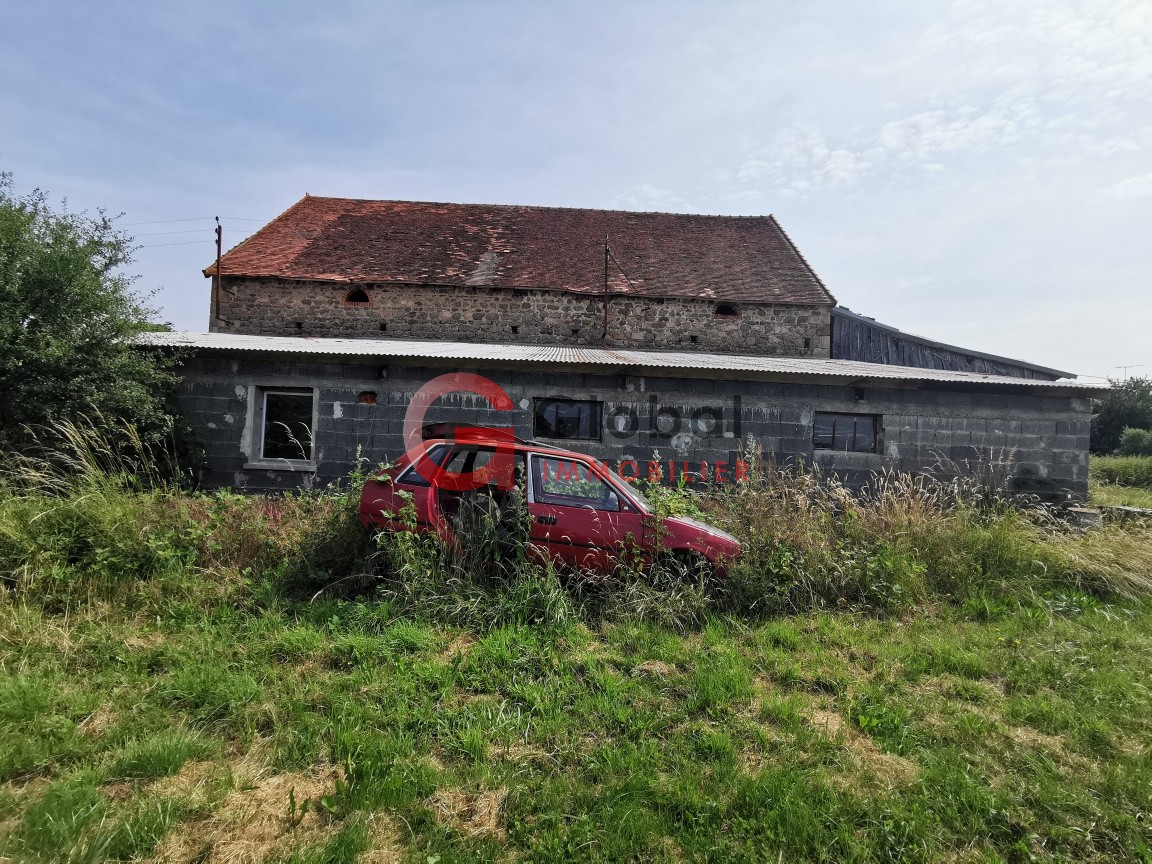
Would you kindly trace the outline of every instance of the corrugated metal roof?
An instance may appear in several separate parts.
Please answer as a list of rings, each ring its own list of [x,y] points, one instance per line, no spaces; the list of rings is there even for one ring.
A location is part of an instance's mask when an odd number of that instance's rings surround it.
[[[753,356],[536,345],[518,345],[398,340],[280,337],[224,333],[158,332],[140,336],[142,344],[216,351],[370,358],[390,358],[525,363],[652,372],[661,370],[712,371],[738,376],[793,378],[800,376],[847,381],[864,379],[899,382],[939,382],[995,385],[1026,390],[1075,390],[1087,393],[1109,389],[1104,385],[1070,380],[1050,381],[876,364],[849,360]]]

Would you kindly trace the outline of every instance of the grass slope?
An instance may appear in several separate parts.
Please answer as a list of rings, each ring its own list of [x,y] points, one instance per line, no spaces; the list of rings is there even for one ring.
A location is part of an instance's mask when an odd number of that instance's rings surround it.
[[[67,472],[26,464],[0,482],[0,857],[16,862],[213,862],[688,861],[1148,860],[1152,855],[1152,709],[1152,533],[1138,524],[1072,532],[1041,511],[1020,513],[976,491],[882,477],[866,499],[806,476],[763,471],[755,486],[715,498],[667,493],[660,507],[708,514],[743,538],[747,554],[723,586],[668,581],[652,573],[626,573],[599,588],[575,587],[523,562],[495,571],[470,548],[457,555],[401,535],[388,541],[374,565],[383,582],[369,594],[337,596],[362,584],[366,548],[345,495],[328,493],[272,501],[228,495],[192,496],[139,480],[114,453],[90,452]]]

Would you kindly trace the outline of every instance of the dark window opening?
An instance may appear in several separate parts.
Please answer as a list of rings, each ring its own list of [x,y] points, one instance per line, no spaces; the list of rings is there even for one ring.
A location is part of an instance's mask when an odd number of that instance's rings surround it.
[[[698,342],[698,338],[696,335],[692,335],[688,338],[690,338],[690,343],[693,344],[697,344]]]
[[[817,450],[830,450],[844,452],[877,452],[879,418],[874,415],[862,415],[818,412],[815,416],[813,431],[813,447]]]
[[[295,322],[295,326],[298,331],[302,331],[303,327],[303,322]]]
[[[595,401],[582,401],[555,399],[536,399],[534,406],[534,435],[541,437],[566,439],[601,440],[601,421],[602,403]]]
[[[580,331],[580,328],[574,328],[571,328],[571,335],[575,336],[579,335]]]
[[[370,305],[370,298],[366,291],[360,288],[355,288],[347,293],[345,297],[345,304],[350,305],[361,306]]]
[[[811,341],[809,337],[805,337],[803,340],[803,348],[808,351],[811,347]]]
[[[514,335],[519,333],[519,326],[517,325],[511,325],[511,330]]]
[[[372,391],[364,391],[359,394],[357,399],[358,403],[370,405],[376,404],[378,396],[376,392]]]
[[[379,325],[379,329],[382,333],[387,331],[387,322],[381,321]]]
[[[314,411],[314,396],[312,391],[264,390],[263,419],[263,435],[261,453],[263,459],[311,460],[313,447],[312,431]]]
[[[740,317],[740,313],[738,309],[735,305],[728,303],[718,303],[714,308],[714,317],[719,318],[736,318]]]

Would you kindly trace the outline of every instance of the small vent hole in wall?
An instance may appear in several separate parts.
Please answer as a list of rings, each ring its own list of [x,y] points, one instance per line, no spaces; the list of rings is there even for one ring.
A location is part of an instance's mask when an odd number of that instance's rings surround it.
[[[721,318],[737,318],[741,316],[738,309],[735,305],[729,303],[719,303],[714,308],[714,317]]]
[[[363,289],[357,288],[348,292],[345,298],[345,304],[353,306],[365,306],[370,304],[370,299],[367,293]]]
[[[575,336],[579,335],[580,332],[580,328],[571,328],[571,335]]]
[[[382,333],[387,331],[387,323],[382,321],[379,325],[379,329]]]
[[[373,391],[364,391],[359,394],[357,401],[361,404],[374,405],[377,401],[377,393]]]
[[[517,325],[511,325],[511,332],[514,334],[518,334],[519,330],[519,326]]]
[[[808,351],[811,347],[811,342],[810,338],[806,337],[803,340],[803,348]]]
[[[698,337],[695,335],[691,335],[690,338],[690,343],[693,344],[697,344],[698,342]]]
[[[302,331],[303,327],[303,322],[295,322],[295,326],[297,330],[298,331]]]

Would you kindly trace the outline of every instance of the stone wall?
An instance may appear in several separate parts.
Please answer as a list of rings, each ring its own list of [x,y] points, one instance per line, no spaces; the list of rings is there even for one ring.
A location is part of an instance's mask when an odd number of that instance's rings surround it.
[[[366,338],[399,338],[472,342],[602,346],[752,354],[763,356],[829,357],[830,307],[781,304],[749,304],[738,307],[739,317],[715,317],[715,303],[703,300],[614,297],[609,302],[607,339],[603,338],[604,314],[603,298],[558,291],[480,287],[449,287],[389,284],[364,286],[271,279],[231,279],[225,278],[219,317],[211,320],[210,330],[261,335]],[[367,296],[368,304],[348,303],[346,298],[358,286]]]
[[[662,377],[644,377],[503,369],[484,372],[513,398],[513,412],[491,410],[477,397],[444,398],[424,419],[512,427],[520,438],[532,438],[532,398],[557,397],[603,401],[604,428],[600,441],[555,442],[606,460],[614,467],[631,460],[642,475],[649,460],[689,462],[694,473],[699,463],[735,465],[748,437],[780,462],[802,457],[842,476],[855,486],[867,483],[875,470],[893,469],[915,473],[954,470],[972,474],[1005,471],[1012,489],[1054,495],[1066,490],[1080,497],[1086,495],[1090,399],[1009,393],[959,392],[953,389],[900,389]],[[204,485],[271,491],[336,481],[350,471],[358,449],[373,464],[399,457],[404,416],[414,393],[429,380],[454,368],[386,366],[364,364],[203,357],[187,361],[179,397],[190,421],[204,431],[207,444]],[[317,391],[315,467],[288,471],[259,462],[258,395],[264,387],[309,387]],[[878,453],[838,453],[812,450],[813,415],[820,410],[879,416],[880,442]],[[360,402],[361,395],[371,393],[375,403]]]

